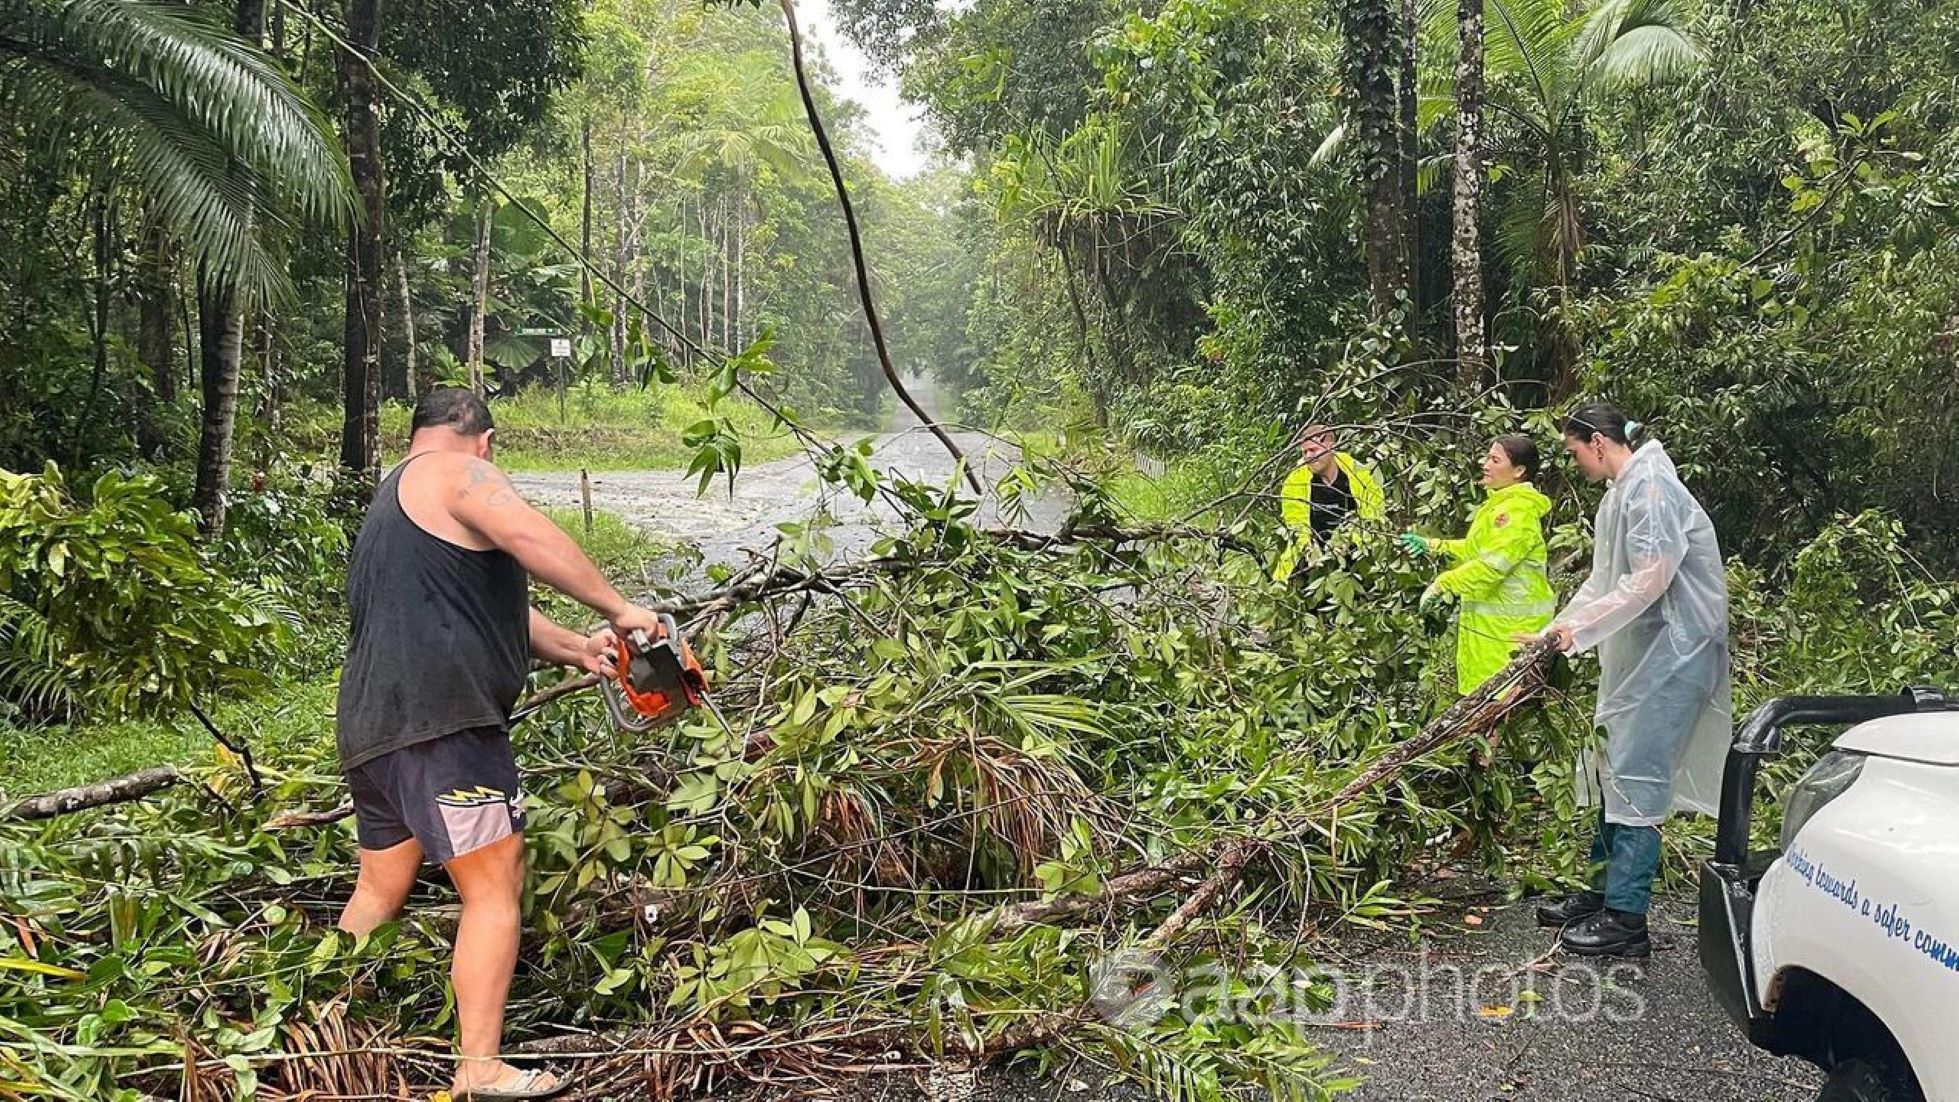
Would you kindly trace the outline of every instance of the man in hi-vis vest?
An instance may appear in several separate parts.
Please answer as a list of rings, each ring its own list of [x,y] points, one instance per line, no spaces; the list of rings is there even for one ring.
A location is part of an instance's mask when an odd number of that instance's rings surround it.
[[[1339,526],[1354,518],[1377,522],[1385,519],[1385,499],[1377,477],[1348,454],[1337,449],[1334,431],[1326,425],[1307,426],[1298,439],[1302,463],[1288,476],[1281,491],[1281,515],[1292,536],[1273,573],[1274,580],[1283,581],[1291,577],[1303,552],[1317,541],[1327,540]]]

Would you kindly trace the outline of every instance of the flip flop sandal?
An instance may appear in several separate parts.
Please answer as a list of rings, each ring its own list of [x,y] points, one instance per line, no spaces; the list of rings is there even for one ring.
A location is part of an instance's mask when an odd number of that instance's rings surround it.
[[[553,1085],[543,1085],[549,1073],[536,1069],[524,1069],[517,1079],[507,1084],[461,1092],[454,1096],[455,1102],[520,1102],[555,1098],[565,1093],[571,1086],[570,1077],[562,1077]]]

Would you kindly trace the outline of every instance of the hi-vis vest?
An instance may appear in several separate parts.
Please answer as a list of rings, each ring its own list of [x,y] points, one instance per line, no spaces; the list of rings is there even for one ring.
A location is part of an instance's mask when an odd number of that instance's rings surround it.
[[[1272,576],[1277,581],[1284,581],[1293,574],[1300,554],[1313,543],[1315,538],[1311,523],[1311,503],[1314,490],[1320,483],[1310,466],[1301,465],[1286,478],[1281,491],[1281,517],[1294,536],[1292,541],[1282,552]],[[1355,501],[1357,517],[1365,522],[1385,520],[1385,500],[1382,488],[1375,476],[1345,452],[1335,452],[1335,460],[1339,470],[1345,474]]]
[[[1457,650],[1458,691],[1466,695],[1508,664],[1516,649],[1518,634],[1536,634],[1547,628],[1557,611],[1556,597],[1548,576],[1546,547],[1541,522],[1552,503],[1527,481],[1491,492],[1474,515],[1468,535],[1464,539],[1436,541],[1436,550],[1455,564],[1436,579],[1437,586],[1461,598]]]

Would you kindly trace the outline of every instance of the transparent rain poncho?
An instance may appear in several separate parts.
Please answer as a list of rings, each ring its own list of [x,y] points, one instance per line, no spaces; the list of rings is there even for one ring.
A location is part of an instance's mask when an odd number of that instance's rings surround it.
[[[1680,480],[1666,451],[1656,442],[1638,448],[1606,493],[1595,524],[1593,571],[1555,623],[1571,628],[1578,654],[1597,647],[1601,669],[1595,723],[1606,730],[1605,753],[1581,763],[1581,791],[1596,768],[1607,821],[1628,826],[1659,825],[1673,808],[1715,814],[1732,724],[1728,631],[1729,604],[1724,569],[1713,524]]]

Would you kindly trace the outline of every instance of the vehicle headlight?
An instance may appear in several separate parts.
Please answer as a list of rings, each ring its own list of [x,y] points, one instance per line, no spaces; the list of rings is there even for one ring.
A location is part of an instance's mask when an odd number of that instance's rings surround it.
[[[1867,755],[1851,751],[1833,750],[1820,758],[1800,780],[1787,791],[1784,800],[1784,815],[1780,835],[1780,847],[1786,852],[1803,825],[1825,806],[1848,790],[1859,776]]]

